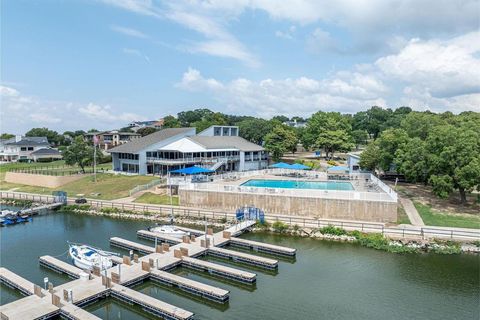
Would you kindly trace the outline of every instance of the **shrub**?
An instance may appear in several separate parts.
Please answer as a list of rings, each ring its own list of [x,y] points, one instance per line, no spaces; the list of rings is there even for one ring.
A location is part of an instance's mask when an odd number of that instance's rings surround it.
[[[91,208],[91,206],[87,204],[80,205],[74,204],[72,205],[66,205],[62,207],[62,210],[65,211],[74,211],[78,210],[83,211],[89,211]]]
[[[319,230],[322,234],[327,234],[339,236],[347,234],[346,230],[331,225],[327,225],[329,226],[324,227]]]
[[[280,221],[276,221],[272,224],[272,229],[273,227],[274,231],[279,233],[283,233],[288,229],[288,225]]]
[[[256,226],[259,228],[266,230],[268,230],[269,229],[271,225],[266,221],[265,220],[262,224],[262,222],[259,221],[261,220],[257,220]]]
[[[327,164],[331,166],[336,166],[337,164],[337,162],[333,160],[329,160],[328,159]]]

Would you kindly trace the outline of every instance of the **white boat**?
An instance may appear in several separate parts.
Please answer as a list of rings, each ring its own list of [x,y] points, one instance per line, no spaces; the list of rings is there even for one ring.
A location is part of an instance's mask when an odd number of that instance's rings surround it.
[[[0,218],[5,218],[11,216],[16,216],[17,214],[17,212],[9,210],[1,210],[0,214]]]
[[[182,239],[183,236],[190,236],[190,233],[186,231],[177,228],[173,225],[161,225],[157,226],[148,228],[149,231],[152,232],[176,238]]]
[[[82,244],[69,243],[69,254],[73,261],[74,265],[82,269],[86,269],[91,270],[95,266],[99,267],[101,271],[112,267],[113,263],[110,257],[117,254],[111,252],[107,252],[90,246]]]

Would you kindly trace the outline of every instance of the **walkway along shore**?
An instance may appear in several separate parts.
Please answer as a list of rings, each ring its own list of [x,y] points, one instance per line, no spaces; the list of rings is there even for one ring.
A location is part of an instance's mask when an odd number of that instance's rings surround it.
[[[327,226],[333,226],[349,231],[359,231],[363,233],[379,233],[389,238],[396,239],[408,239],[418,241],[423,241],[431,239],[437,239],[473,243],[480,240],[480,229],[425,226],[425,227],[408,225],[392,226],[382,223],[342,220],[316,219],[307,217],[276,215],[265,214],[265,218],[269,223],[280,222],[293,227],[302,229],[306,231],[320,229]],[[204,225],[205,218],[210,222],[217,221],[217,223],[210,223],[214,226],[222,227],[226,222],[235,220],[235,213],[184,207],[160,205],[136,204],[129,204],[113,201],[88,199],[85,209],[86,213],[106,216],[139,219],[145,219],[154,221],[161,220],[173,214],[179,223],[196,224]],[[16,192],[0,192],[0,199],[11,199],[28,200],[36,202],[49,203],[54,201],[54,197],[46,195]],[[74,199],[68,199],[68,205],[75,205]]]

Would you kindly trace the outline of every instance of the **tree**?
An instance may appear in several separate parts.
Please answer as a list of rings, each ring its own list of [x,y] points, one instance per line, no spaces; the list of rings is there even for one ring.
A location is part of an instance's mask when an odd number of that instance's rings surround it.
[[[280,122],[281,123],[283,123],[289,121],[289,118],[283,115],[276,115],[278,116],[274,116],[271,120],[276,120]]]
[[[361,153],[360,158],[359,165],[362,169],[371,171],[375,171],[378,167],[380,161],[379,154],[379,148],[378,143],[374,142],[369,144],[365,150]]]
[[[173,116],[171,115],[170,115],[163,118],[163,128],[177,128],[181,127],[181,124],[179,120]]]
[[[239,132],[240,136],[254,143],[261,145],[264,141],[266,135],[271,131],[273,127],[271,122],[264,119],[256,118],[244,120],[236,124],[239,128]]]
[[[183,127],[191,127],[193,123],[200,121],[203,119],[207,119],[210,115],[214,113],[214,112],[208,109],[204,108],[202,109],[198,109],[186,111],[181,112],[177,114],[177,117]]]
[[[359,129],[357,130],[353,130],[351,134],[353,138],[355,145],[356,149],[358,150],[360,145],[365,145],[367,144],[368,134],[366,130],[363,130]]]
[[[444,125],[438,126],[432,129],[426,141],[426,144],[430,157],[429,165],[430,179],[434,192],[440,197],[447,197],[454,190],[458,190],[460,194],[460,199],[463,204],[467,203],[466,194],[470,192],[480,184],[480,132],[472,128],[467,124],[456,127],[449,125]]]
[[[401,123],[401,127],[405,130],[410,137],[418,137],[425,141],[431,129],[437,126],[445,124],[444,120],[436,114],[428,112],[411,112],[403,119]]]
[[[408,142],[398,149],[395,154],[395,162],[397,166],[397,172],[403,174],[408,181],[417,182],[422,182],[426,185],[430,177],[429,170],[429,154],[426,142],[417,137],[408,140]]]
[[[382,132],[381,134],[375,143],[377,143],[379,149],[378,160],[378,167],[384,171],[389,171],[391,167],[395,164],[395,154],[398,149],[403,147],[408,141],[408,136],[406,132],[402,129],[394,129],[390,128]]]
[[[351,136],[351,120],[337,112],[326,112],[320,111],[312,115],[313,116],[307,121],[307,126],[302,135],[302,143],[307,149],[311,147],[324,148],[327,157],[336,151],[349,151],[353,146],[353,140]]]
[[[0,135],[0,139],[5,140],[10,139],[14,137],[15,137],[15,135],[7,133],[3,133]]]
[[[121,128],[117,131],[122,132],[132,133],[135,131],[131,129],[133,128],[127,127],[123,127]]]
[[[138,135],[139,133],[142,137],[153,133],[157,131],[158,130],[152,127],[144,127],[137,130]]]
[[[284,126],[278,125],[273,128],[272,132],[268,133],[265,137],[265,149],[271,154],[273,161],[279,161],[282,156],[288,151],[291,151],[297,145],[298,139],[294,131],[288,129]]]
[[[89,145],[81,136],[77,136],[74,140],[71,145],[67,147],[63,155],[64,160],[67,165],[78,165],[81,169],[84,174],[85,172],[85,167],[93,163],[93,147]]]

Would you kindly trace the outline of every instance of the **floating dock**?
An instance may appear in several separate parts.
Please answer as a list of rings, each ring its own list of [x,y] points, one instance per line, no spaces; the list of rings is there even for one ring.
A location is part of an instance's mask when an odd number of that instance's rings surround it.
[[[231,238],[229,242],[230,245],[235,246],[251,249],[251,250],[284,256],[288,256],[293,257],[296,255],[296,249],[259,242],[240,238]]]
[[[182,259],[182,266],[183,266],[197,270],[205,271],[211,274],[217,275],[221,277],[233,280],[244,283],[249,283],[251,284],[256,282],[256,274],[217,264],[209,262],[202,260],[184,257]]]
[[[46,256],[41,256],[39,259],[39,263],[44,266],[59,273],[63,273],[67,274],[71,278],[75,279],[79,278],[81,272],[83,272],[82,270],[70,264],[55,258],[48,255],[44,255]]]
[[[121,286],[113,285],[111,292],[112,296],[129,303],[133,303],[142,307],[146,311],[148,312],[166,319],[174,319],[185,320],[192,319],[194,314],[190,312],[180,308],[174,306],[144,294],[134,290]]]
[[[164,284],[177,287],[182,290],[189,292],[195,295],[201,296],[210,300],[223,303],[229,300],[229,291],[186,278],[169,273],[164,271],[156,270],[152,270],[150,274],[152,280],[158,281]]]
[[[278,261],[276,260],[257,256],[241,252],[229,250],[221,248],[215,247],[210,247],[207,252],[211,255],[218,257],[229,259],[240,262],[252,265],[258,267],[274,270],[278,268]]]
[[[2,306],[0,319],[46,319],[60,316],[68,319],[97,320],[97,317],[79,308],[108,296],[142,307],[145,311],[166,319],[188,320],[193,318],[193,313],[126,287],[149,279],[219,303],[226,303],[229,299],[230,291],[166,272],[171,269],[180,266],[207,272],[212,275],[247,284],[256,283],[256,274],[211,262],[201,260],[194,257],[208,254],[268,269],[277,269],[279,261],[219,247],[228,244],[279,255],[295,256],[295,249],[265,244],[253,241],[233,238],[254,225],[255,221],[244,221],[221,232],[213,233],[210,228],[207,233],[197,230],[179,227],[180,229],[190,232],[192,236],[179,239],[143,230],[137,232],[137,236],[157,242],[155,247],[116,237],[111,237],[110,245],[146,254],[140,257],[137,255],[111,258],[116,265],[101,274],[96,269],[92,274],[49,255],[38,258],[40,264],[57,272],[64,273],[76,280],[54,287],[49,283],[49,290],[44,290],[25,279],[4,268],[0,268],[0,281],[24,293],[27,297]]]
[[[33,215],[38,214],[38,212],[45,210],[52,210],[58,208],[63,205],[63,203],[57,202],[53,203],[52,203],[39,206],[31,208],[20,210],[20,212],[23,216],[25,214],[29,215]]]
[[[141,253],[148,254],[153,253],[155,252],[155,248],[138,243],[128,240],[117,237],[114,237],[110,238],[110,244],[114,246],[129,250],[135,250]]]

